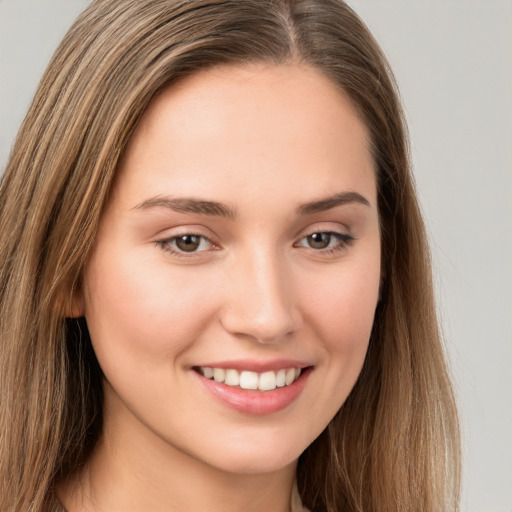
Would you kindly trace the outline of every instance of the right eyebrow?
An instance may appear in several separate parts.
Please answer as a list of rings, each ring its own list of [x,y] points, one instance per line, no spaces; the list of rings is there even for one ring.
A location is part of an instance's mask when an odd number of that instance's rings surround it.
[[[236,211],[223,203],[191,197],[177,198],[166,196],[156,196],[146,199],[137,205],[132,209],[140,209],[144,210],[154,208],[165,208],[178,213],[190,213],[203,215],[224,217],[234,220],[236,217]]]

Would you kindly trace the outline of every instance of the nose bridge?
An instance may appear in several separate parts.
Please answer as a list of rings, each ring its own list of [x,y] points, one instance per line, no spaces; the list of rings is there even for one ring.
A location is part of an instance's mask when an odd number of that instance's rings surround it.
[[[296,330],[299,326],[301,321],[294,294],[290,271],[284,258],[273,248],[261,248],[257,250],[249,251],[240,257],[231,276],[231,282],[230,291],[222,321],[225,328],[234,334],[250,336],[262,343],[270,343],[279,341],[282,337]]]

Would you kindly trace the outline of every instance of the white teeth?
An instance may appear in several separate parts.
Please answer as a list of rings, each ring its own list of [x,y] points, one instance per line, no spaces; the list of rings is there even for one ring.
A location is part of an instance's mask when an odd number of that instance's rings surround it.
[[[268,371],[260,374],[258,384],[258,389],[263,391],[272,390],[276,388],[276,375],[274,371]]]
[[[281,369],[276,372],[270,371],[259,373],[245,370],[240,372],[234,369],[229,369],[206,367],[199,367],[200,372],[206,379],[214,379],[216,382],[223,383],[229,386],[238,386],[242,389],[268,391],[278,388],[290,385],[301,375],[301,368],[295,368]]]
[[[256,372],[248,371],[242,371],[240,375],[240,380],[239,384],[242,389],[248,389],[254,390],[258,389],[258,375]]]
[[[295,377],[295,369],[293,368],[291,368],[286,371],[285,384],[288,385],[289,385],[294,381]]]
[[[214,372],[213,368],[207,367],[201,367],[202,375],[208,379],[209,379],[213,378],[214,374]]]
[[[233,369],[228,369],[227,371],[226,369],[225,379],[224,383],[230,386],[238,386],[240,383],[240,376],[238,371]]]
[[[214,368],[213,371],[213,377],[216,382],[224,382],[225,380],[225,370],[220,368]]]

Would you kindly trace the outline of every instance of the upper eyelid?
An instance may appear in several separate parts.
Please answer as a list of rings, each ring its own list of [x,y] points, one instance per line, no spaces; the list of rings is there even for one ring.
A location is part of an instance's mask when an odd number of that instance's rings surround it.
[[[170,227],[159,231],[156,235],[152,236],[152,241],[163,241],[172,239],[187,235],[192,235],[205,238],[214,243],[218,237],[209,229],[204,226],[197,225],[196,226],[182,226]]]
[[[298,246],[299,243],[310,236],[314,234],[318,234],[322,233],[332,235],[339,238],[339,242],[343,244],[347,244],[355,241],[356,239],[355,237],[347,233],[343,233],[335,231],[317,230],[305,235],[298,238],[294,245]]]
[[[302,229],[295,235],[295,239],[299,240],[310,235],[317,233],[332,233],[337,234],[341,236],[351,236],[351,230],[346,226],[339,223],[328,223],[323,223],[321,222],[307,227]],[[337,225],[333,228],[333,224]]]
[[[158,242],[165,242],[187,235],[192,235],[205,238],[213,245],[220,248],[223,245],[221,241],[223,238],[218,236],[207,227],[203,225],[184,225],[180,226],[170,227],[152,237],[153,241]],[[316,233],[330,233],[344,237],[354,237],[349,226],[338,222],[329,221],[325,222],[320,221],[299,230],[292,237],[294,244],[306,237]]]
[[[219,245],[214,241],[213,242],[212,238],[203,234],[190,231],[189,232],[185,232],[165,237],[158,240],[157,241],[157,242],[162,243],[173,241],[181,237],[186,236],[193,236],[204,239],[204,240],[208,241],[211,245],[215,246]]]
[[[180,234],[174,235],[168,237],[155,240],[154,243],[159,246],[161,250],[170,254],[176,257],[183,258],[200,258],[203,254],[208,252],[212,250],[216,250],[220,247],[209,238],[203,235],[191,232],[185,232]],[[171,243],[176,241],[179,237],[188,235],[196,236],[208,241],[211,246],[204,250],[198,251],[193,251],[189,252],[181,250],[177,247],[173,247]]]
[[[174,235],[155,241],[156,245],[160,246],[161,250],[167,252],[176,257],[182,258],[199,258],[204,257],[203,253],[208,253],[213,250],[215,251],[221,248],[220,246],[204,235],[192,232],[182,232],[184,233]],[[307,234],[301,236],[293,242],[293,247],[299,248],[304,246],[298,244],[309,236],[316,233],[327,233],[339,237],[338,243],[339,247],[335,248],[314,249],[315,252],[322,253],[327,253],[336,251],[352,244],[357,239],[351,235],[331,230],[314,230]],[[177,247],[174,247],[170,244],[181,236],[185,236],[188,235],[197,236],[206,240],[212,247],[199,251],[188,252],[181,250]]]
[[[348,233],[334,230],[328,230],[322,229],[324,230],[314,230],[306,233],[306,234],[298,236],[298,240],[301,240],[315,234],[328,234],[338,236],[344,238],[344,237],[348,237],[353,238],[353,236]]]

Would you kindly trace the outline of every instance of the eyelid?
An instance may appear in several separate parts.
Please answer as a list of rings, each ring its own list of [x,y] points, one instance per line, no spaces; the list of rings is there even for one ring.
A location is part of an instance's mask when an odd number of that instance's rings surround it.
[[[189,258],[198,257],[204,253],[211,253],[212,250],[217,250],[221,248],[220,244],[216,241],[216,237],[203,232],[210,230],[201,226],[181,226],[163,231],[164,235],[153,241],[160,249],[175,256]],[[344,250],[354,242],[356,238],[350,234],[348,228],[342,229],[340,223],[319,223],[302,230],[295,238],[294,247],[302,247],[310,250],[318,254],[327,254]],[[185,251],[171,245],[178,239],[187,235],[197,237],[202,239],[208,243],[209,247],[201,250]],[[322,234],[329,234],[338,239],[337,244],[333,247],[319,248],[309,247],[305,244],[300,243],[313,234]]]
[[[153,241],[157,246],[165,252],[175,256],[188,258],[193,257],[197,257],[213,250],[217,250],[220,248],[220,244],[216,241],[216,237],[211,232],[211,231],[201,226],[182,226],[172,229],[164,230],[165,235],[161,235]],[[171,244],[181,237],[188,236],[186,235],[200,238],[208,242],[210,246],[203,250],[187,252],[171,246]],[[208,234],[204,233],[208,230]]]
[[[312,232],[311,233],[301,237],[294,245],[301,247],[304,245],[299,245],[300,242],[315,234],[327,234],[336,237],[340,240],[340,243],[347,245],[353,242],[356,239],[352,236],[347,234],[334,231],[317,230]],[[318,249],[315,251],[320,251],[323,249]],[[328,248],[324,249],[328,251]]]
[[[298,240],[316,233],[332,233],[337,234],[341,236],[353,236],[349,227],[344,224],[337,222],[317,222],[307,226],[307,227],[300,230],[294,238]]]
[[[304,249],[319,256],[328,256],[345,251],[357,240],[350,232],[349,228],[338,223],[327,222],[321,223],[322,222],[308,226],[298,234],[293,245],[298,248]],[[318,248],[310,247],[305,243],[301,243],[304,241],[310,236],[314,234],[323,234],[329,234],[337,238],[337,243],[332,247]]]

